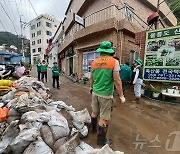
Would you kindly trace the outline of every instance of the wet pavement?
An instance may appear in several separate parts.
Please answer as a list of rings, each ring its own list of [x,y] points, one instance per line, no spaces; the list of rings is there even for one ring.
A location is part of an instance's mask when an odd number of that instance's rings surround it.
[[[125,152],[125,154],[179,154],[180,152],[180,106],[175,106],[163,104],[151,101],[143,98],[140,104],[134,104],[132,101],[134,100],[133,89],[132,85],[128,85],[127,88],[126,99],[127,99],[126,103],[120,104],[119,98],[116,98],[116,105],[112,113],[112,118],[109,122],[108,138],[112,138],[113,142],[112,148],[115,150],[119,150]],[[91,114],[91,95],[89,92],[89,88],[87,85],[74,83],[69,79],[65,77],[61,77],[60,82],[60,89],[52,88],[52,81],[51,72],[48,72],[48,82],[45,84],[51,89],[52,95],[53,100],[63,100],[66,104],[71,105],[77,110],[81,110],[87,108]],[[87,138],[83,139],[87,143],[94,147],[98,147],[96,144],[96,134],[89,134]],[[31,72],[32,76],[37,77],[36,70],[35,68]]]

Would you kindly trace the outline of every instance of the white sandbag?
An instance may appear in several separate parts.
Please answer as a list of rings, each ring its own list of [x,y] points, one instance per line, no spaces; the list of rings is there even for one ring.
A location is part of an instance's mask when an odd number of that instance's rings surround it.
[[[26,108],[27,108],[30,102],[30,100],[28,98],[28,94],[24,94],[20,96],[18,101],[15,107],[18,111],[25,113],[26,112]]]
[[[69,114],[72,116],[73,120],[73,124],[84,137],[88,135],[88,129],[86,125],[85,127],[85,123],[89,123],[91,122],[91,118],[87,109],[84,109],[84,110],[76,112],[72,111],[69,111]]]
[[[109,146],[110,145],[106,145],[104,146],[100,149],[94,149],[85,143],[81,143],[77,148],[76,146],[75,154],[124,154],[124,152],[117,151],[113,151]]]
[[[19,132],[18,127],[18,122],[20,121],[13,121],[6,129],[2,135],[0,141],[0,153],[6,153],[6,152],[8,149],[8,147],[10,144],[12,142]]]
[[[27,147],[23,153],[24,154],[54,154],[51,148],[39,137],[38,140],[37,140],[33,142]]]
[[[46,113],[51,115],[51,117],[48,123],[48,124],[50,127],[53,134],[54,139],[57,140],[62,137],[67,136],[69,133],[69,129],[67,120],[60,114],[54,110]]]
[[[14,93],[16,90],[14,87],[11,91],[6,94],[2,96],[2,101],[5,102],[9,100],[12,100],[14,95]]]
[[[40,135],[40,133],[38,129],[37,128],[33,128],[31,129],[26,129],[21,131],[18,135],[13,141],[10,145],[11,148],[13,152],[18,154],[19,152],[19,154],[23,152],[25,149],[31,142],[36,140],[38,135],[39,137]]]
[[[69,111],[69,112],[72,117],[74,122],[75,121],[85,123],[91,123],[91,118],[89,113],[86,107],[85,109],[84,109],[80,111],[75,112],[71,111]]]
[[[24,113],[21,118],[21,121],[24,123],[28,122],[32,122],[36,121],[39,117],[39,114],[37,112],[33,111],[29,111],[29,112]]]
[[[4,103],[0,103],[0,108],[4,107]]]
[[[66,105],[63,101],[58,101],[50,103],[52,104],[56,104],[59,109],[65,109],[67,111],[75,111],[75,109],[71,106]]]
[[[16,104],[17,104],[18,100],[19,99],[15,98],[11,100],[7,103],[6,107],[7,106],[9,108],[15,108]]]

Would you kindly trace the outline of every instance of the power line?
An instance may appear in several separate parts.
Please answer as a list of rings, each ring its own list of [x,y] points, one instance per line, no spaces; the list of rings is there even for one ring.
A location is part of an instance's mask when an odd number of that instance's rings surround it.
[[[172,13],[177,9],[180,4],[180,2],[176,7],[167,14],[162,20],[164,21],[170,13]]]
[[[7,31],[2,21],[1,22],[1,18],[0,17],[0,22],[5,31]]]
[[[37,17],[38,17],[38,15],[30,0],[29,1],[29,2]],[[46,30],[43,25],[42,23],[42,26],[44,30],[45,32]]]
[[[1,3],[0,1],[0,4],[7,16],[12,23],[13,25],[13,27],[16,33],[17,36],[18,34],[15,27],[14,23],[11,19],[10,17]]]
[[[10,9],[12,14],[12,16],[15,20],[16,18],[15,17],[15,13],[14,15],[13,10],[11,6],[10,0],[8,0]],[[15,21],[17,23],[16,19]],[[4,1],[5,3],[5,0]]]
[[[7,28],[11,29],[12,28],[9,23],[9,20],[6,20],[6,16],[4,12],[1,8],[0,6],[1,13],[0,11],[0,15],[1,21],[3,21],[4,26],[5,24],[6,30]],[[5,20],[4,18],[5,16]]]
[[[16,4],[17,11],[15,15],[15,19],[17,14],[19,15],[19,19],[20,18],[19,7],[21,3],[22,0],[20,0],[19,5],[18,5],[16,0],[15,0],[15,4]]]

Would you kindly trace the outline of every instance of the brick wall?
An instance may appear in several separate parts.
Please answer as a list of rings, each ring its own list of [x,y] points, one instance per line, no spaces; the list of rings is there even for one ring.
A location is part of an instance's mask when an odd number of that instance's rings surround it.
[[[145,49],[146,37],[146,31],[142,31],[144,32],[139,32],[135,34],[135,44],[138,45],[139,45],[140,49],[140,59],[144,60]]]

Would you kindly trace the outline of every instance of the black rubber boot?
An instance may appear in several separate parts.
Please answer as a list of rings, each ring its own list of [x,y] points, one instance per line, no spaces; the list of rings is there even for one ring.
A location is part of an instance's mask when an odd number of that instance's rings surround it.
[[[97,117],[95,118],[91,117],[91,123],[90,128],[90,132],[93,134],[97,132]]]
[[[107,144],[110,145],[112,145],[112,140],[111,139],[107,139],[106,136],[108,128],[108,126],[106,127],[102,127],[98,125],[98,130],[97,141],[97,145],[99,145],[103,146]]]

